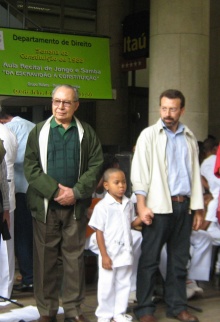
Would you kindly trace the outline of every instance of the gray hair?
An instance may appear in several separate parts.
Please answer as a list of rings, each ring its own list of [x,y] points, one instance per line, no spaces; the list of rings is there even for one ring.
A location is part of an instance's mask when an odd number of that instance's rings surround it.
[[[74,86],[66,84],[62,85],[59,85],[54,88],[52,92],[52,98],[53,98],[55,93],[60,87],[64,87],[72,90],[75,94],[75,101],[79,101],[79,95],[78,88]]]

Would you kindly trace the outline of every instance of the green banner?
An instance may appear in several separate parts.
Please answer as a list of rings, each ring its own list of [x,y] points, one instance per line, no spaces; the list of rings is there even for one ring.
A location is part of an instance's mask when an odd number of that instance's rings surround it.
[[[54,87],[61,84],[70,84],[79,88],[80,98],[91,99],[112,99],[111,75],[110,70],[109,43],[109,39],[107,38],[61,34],[39,32],[15,29],[0,28],[0,55],[1,77],[0,95],[15,96],[44,97],[51,97],[51,93]]]

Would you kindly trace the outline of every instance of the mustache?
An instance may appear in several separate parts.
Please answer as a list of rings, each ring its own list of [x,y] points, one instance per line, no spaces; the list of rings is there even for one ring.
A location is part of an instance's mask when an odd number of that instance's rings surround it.
[[[171,120],[172,122],[173,118],[169,117],[167,117],[163,119],[166,121],[167,120]]]

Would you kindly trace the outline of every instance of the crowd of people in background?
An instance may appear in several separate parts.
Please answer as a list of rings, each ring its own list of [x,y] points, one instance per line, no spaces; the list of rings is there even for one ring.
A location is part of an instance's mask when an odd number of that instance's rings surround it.
[[[77,88],[67,85],[59,85],[52,91],[52,116],[45,121],[35,124],[18,116],[12,116],[3,108],[0,114],[0,258],[1,265],[0,284],[0,297],[9,299],[18,292],[34,292],[37,306],[40,315],[39,322],[56,322],[60,296],[63,304],[65,322],[89,322],[80,307],[85,297],[84,249],[99,255],[99,274],[97,291],[98,305],[95,312],[98,322],[131,322],[133,317],[127,313],[128,302],[134,302],[134,316],[141,322],[156,322],[156,275],[160,273],[163,285],[163,294],[166,304],[166,315],[179,321],[198,322],[198,318],[188,311],[187,300],[203,290],[199,285],[199,281],[209,281],[211,273],[220,274],[220,250],[213,268],[212,246],[220,246],[220,149],[218,139],[211,135],[202,142],[198,142],[190,129],[179,120],[185,112],[185,96],[178,90],[166,90],[159,96],[159,120],[142,131],[132,152],[131,179],[133,195],[126,195],[127,182],[123,168],[115,156],[109,153],[103,154],[101,143],[95,132],[90,125],[78,119],[75,114],[79,106],[79,94]],[[15,257],[19,268],[20,282],[15,284]]]

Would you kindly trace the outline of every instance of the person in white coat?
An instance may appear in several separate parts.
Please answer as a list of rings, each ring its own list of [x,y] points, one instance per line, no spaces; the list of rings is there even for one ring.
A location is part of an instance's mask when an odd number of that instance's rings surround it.
[[[5,159],[7,168],[7,178],[9,186],[9,194],[10,208],[9,212],[10,216],[10,230],[11,240],[4,241],[1,236],[0,253],[1,270],[0,279],[0,295],[9,299],[11,296],[14,280],[15,265],[14,248],[14,221],[15,199],[15,195],[14,172],[14,163],[16,158],[17,150],[17,140],[15,136],[7,127],[0,123],[0,137],[3,141],[4,147],[6,151]]]
[[[214,171],[216,160],[216,155],[219,143],[217,139],[211,137],[206,139],[203,143],[203,147],[205,154],[205,158],[201,165],[201,174],[208,184],[209,188],[209,191],[212,195],[213,199],[209,202],[204,222],[202,228],[208,232],[212,239],[213,246],[220,246],[220,225],[217,218],[218,199],[220,191],[220,179],[214,175]],[[217,260],[215,264],[215,272],[219,274],[220,272],[220,252],[218,252],[218,256]]]
[[[0,112],[0,122],[14,134],[18,143],[16,158],[14,165],[15,183],[15,196],[16,204],[14,225],[15,251],[15,255],[17,259],[19,270],[22,277],[21,283],[14,285],[13,290],[21,292],[33,291],[33,237],[32,218],[30,210],[27,208],[26,199],[26,195],[28,184],[24,174],[24,157],[27,139],[29,132],[34,128],[35,124],[21,117],[8,114],[7,109],[4,106]]]

